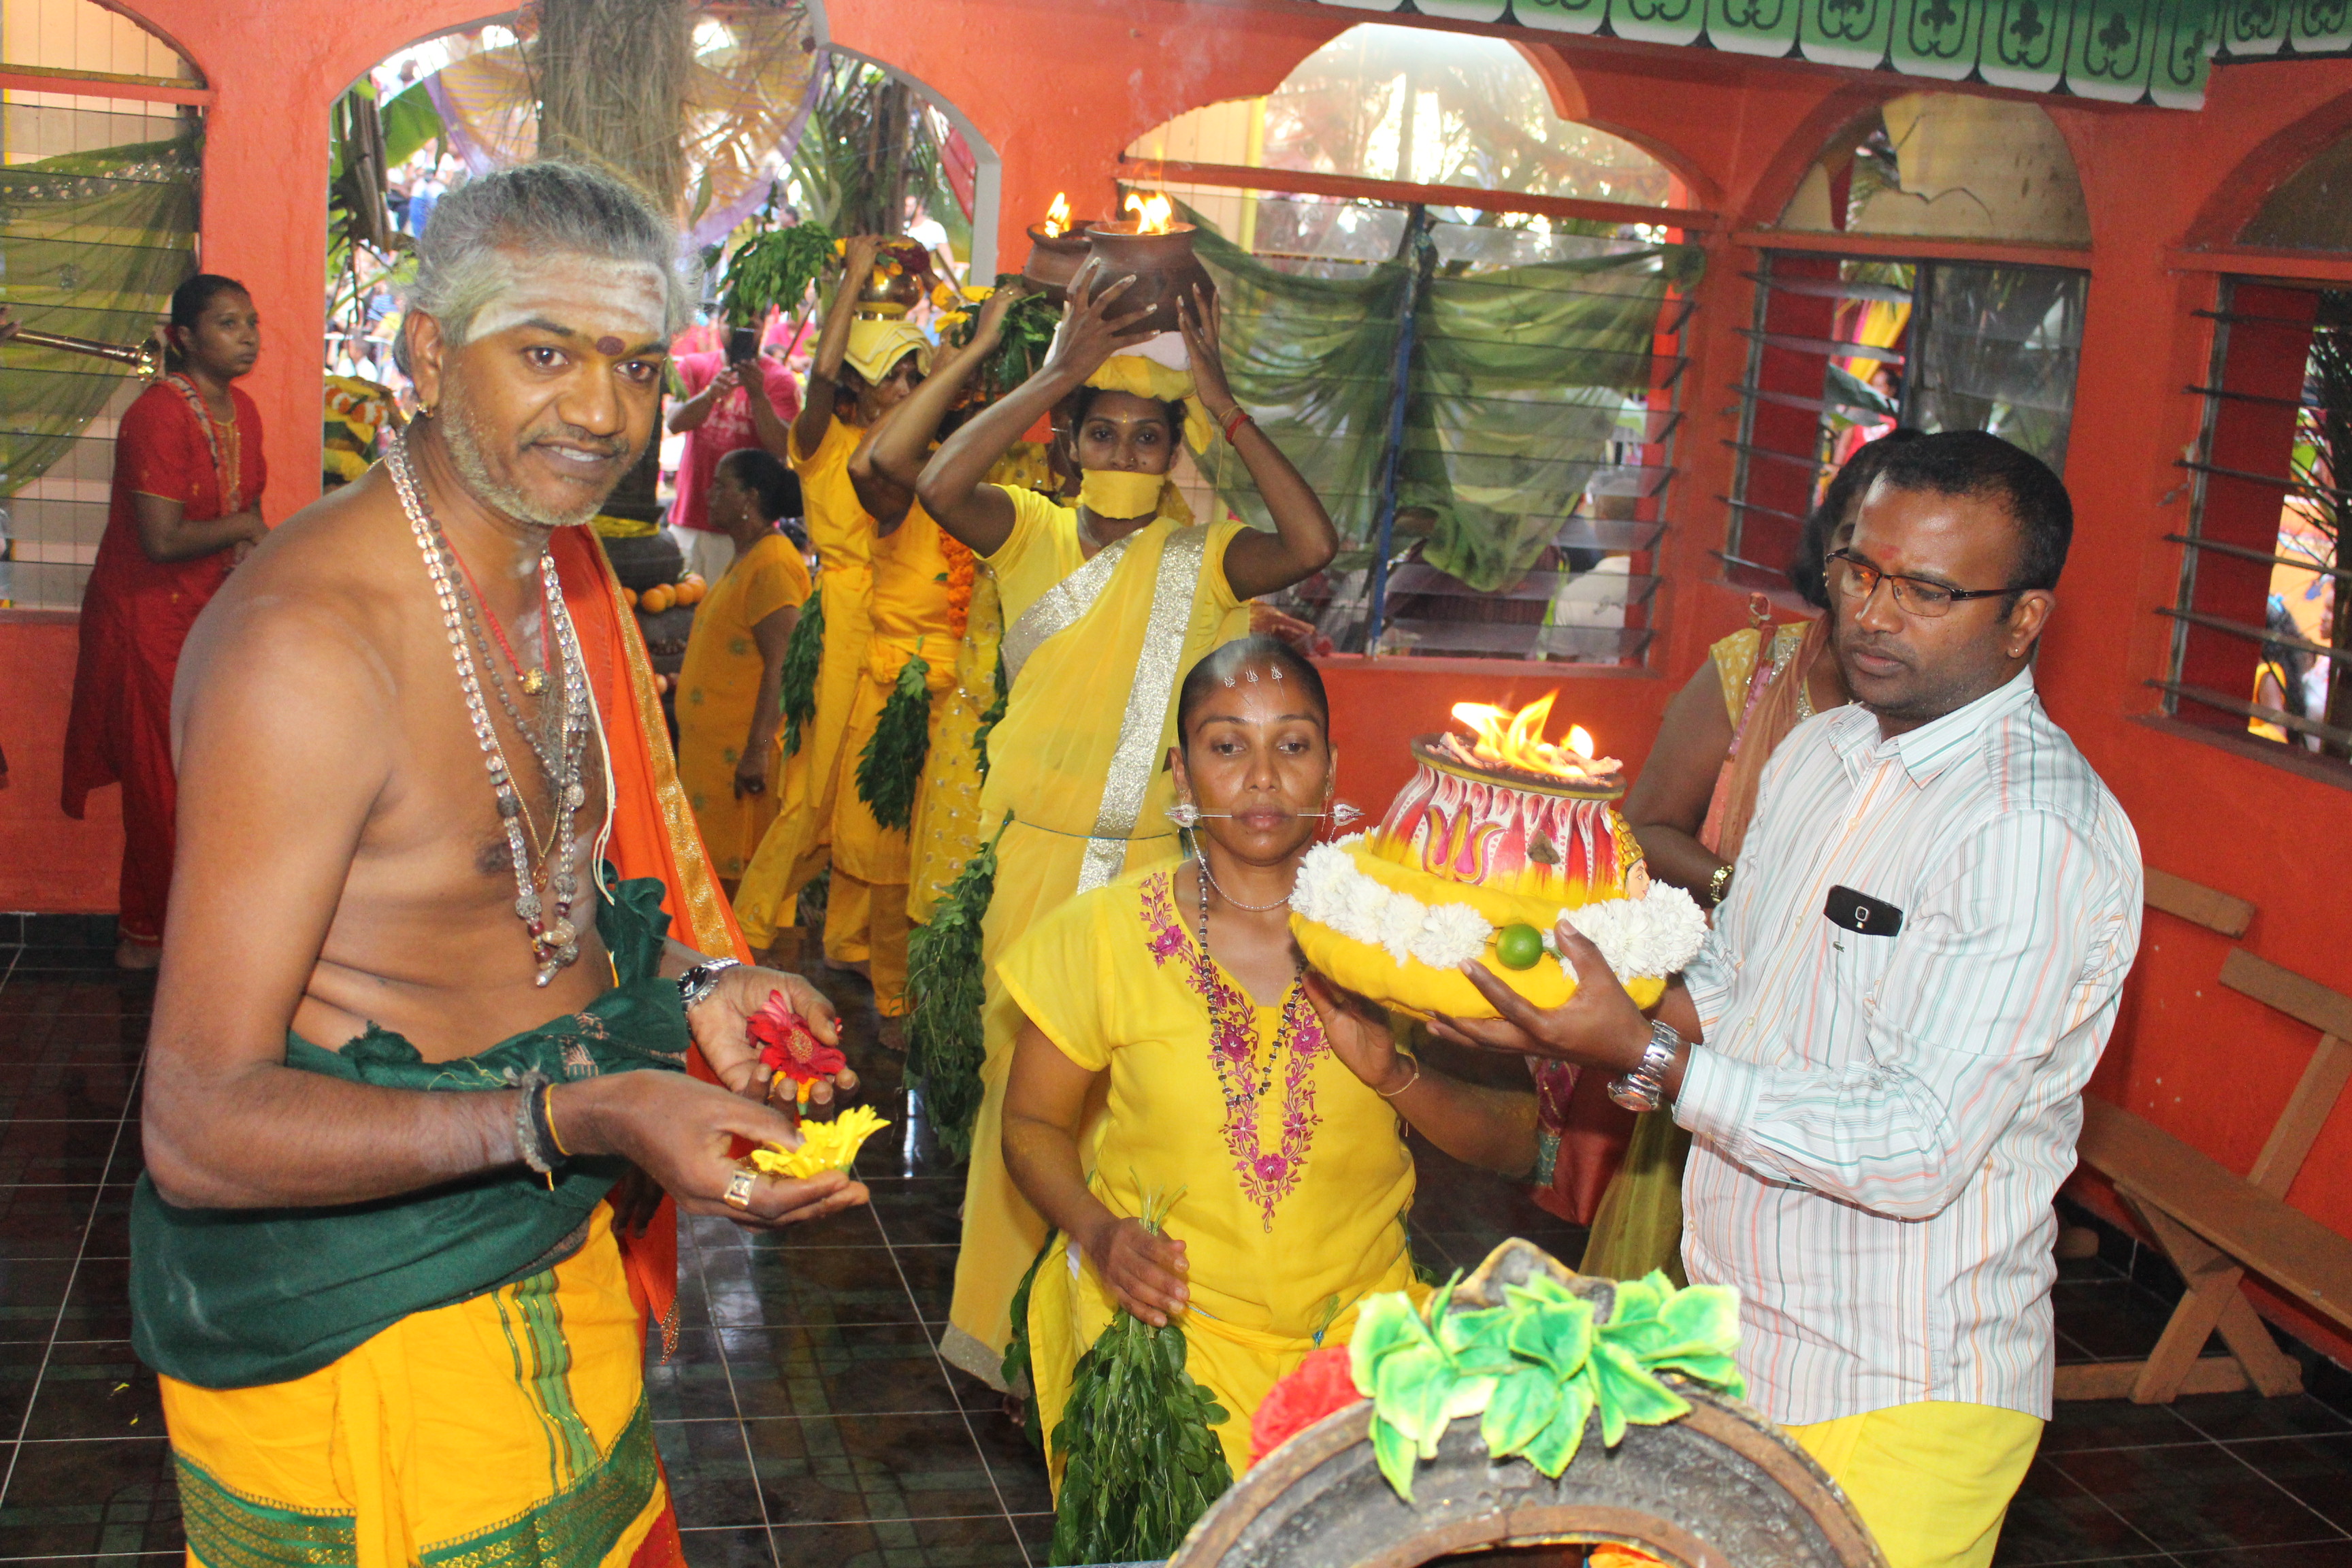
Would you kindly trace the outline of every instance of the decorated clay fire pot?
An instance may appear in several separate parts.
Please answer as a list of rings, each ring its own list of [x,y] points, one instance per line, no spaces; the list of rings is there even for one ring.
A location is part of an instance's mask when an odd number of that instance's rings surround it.
[[[1068,286],[1087,257],[1090,243],[1083,223],[1054,235],[1046,232],[1044,225],[1030,225],[1027,230],[1033,246],[1022,271],[1022,278],[1056,307],[1066,302]]]
[[[1132,330],[1160,332],[1179,330],[1179,305],[1197,286],[1204,297],[1214,295],[1214,286],[1193,251],[1194,227],[1189,224],[1172,223],[1165,233],[1142,233],[1134,221],[1089,225],[1085,231],[1090,248],[1090,258],[1099,263],[1101,278],[1106,284],[1132,275],[1136,281],[1116,303],[1118,315],[1149,306],[1152,313]]]

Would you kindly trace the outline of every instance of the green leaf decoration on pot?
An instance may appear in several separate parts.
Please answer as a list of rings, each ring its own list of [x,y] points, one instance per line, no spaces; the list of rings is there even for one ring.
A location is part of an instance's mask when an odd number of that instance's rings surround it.
[[[1420,1311],[1402,1291],[1371,1298],[1360,1309],[1349,1362],[1356,1386],[1374,1402],[1371,1436],[1376,1460],[1389,1483],[1409,1502],[1416,1461],[1434,1458],[1446,1428],[1457,1418],[1478,1415],[1482,1439],[1494,1458],[1523,1457],[1548,1477],[1559,1477],[1575,1458],[1591,1416],[1599,1414],[1602,1443],[1613,1449],[1632,1426],[1665,1424],[1687,1415],[1692,1405],[1664,1379],[1665,1373],[1738,1397],[1745,1392],[1734,1358],[1738,1338],[1738,1294],[1726,1286],[1675,1287],[1655,1271],[1642,1280],[1617,1282],[1610,1319],[1596,1323],[1594,1304],[1546,1274],[1506,1288],[1500,1307],[1456,1309],[1452,1280]]]

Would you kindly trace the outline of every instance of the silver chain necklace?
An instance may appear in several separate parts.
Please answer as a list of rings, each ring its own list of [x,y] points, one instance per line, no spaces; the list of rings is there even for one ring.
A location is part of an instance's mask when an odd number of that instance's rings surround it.
[[[578,930],[569,917],[579,890],[574,867],[577,814],[585,802],[584,761],[590,718],[590,700],[584,661],[564,603],[552,555],[543,551],[539,563],[550,623],[541,629],[561,667],[562,740],[553,768],[539,754],[556,818],[551,854],[543,853],[535,866],[525,826],[527,809],[489,716],[467,633],[474,608],[452,568],[455,553],[426,504],[410,463],[405,436],[391,448],[385,465],[428,570],[474,731],[490,777],[516,881],[515,912],[530,933],[540,987],[579,958]],[[542,900],[542,888],[552,899],[551,913]]]

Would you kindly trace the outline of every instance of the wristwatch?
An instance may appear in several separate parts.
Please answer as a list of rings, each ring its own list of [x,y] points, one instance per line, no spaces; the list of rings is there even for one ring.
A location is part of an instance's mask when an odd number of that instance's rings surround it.
[[[1664,1100],[1665,1074],[1670,1070],[1684,1042],[1676,1031],[1664,1022],[1653,1022],[1651,1038],[1637,1067],[1612,1081],[1607,1089],[1611,1099],[1622,1107],[1639,1112],[1659,1110]]]
[[[682,1009],[688,1011],[706,999],[717,987],[720,974],[727,969],[740,966],[740,961],[730,958],[708,959],[689,968],[677,980]]]

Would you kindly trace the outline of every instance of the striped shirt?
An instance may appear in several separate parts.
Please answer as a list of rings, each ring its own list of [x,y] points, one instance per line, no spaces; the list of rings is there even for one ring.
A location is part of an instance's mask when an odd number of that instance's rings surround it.
[[[2038,701],[2030,668],[1999,689],[1916,730],[1882,741],[1875,717],[1856,704],[1814,718],[1793,731],[1769,762],[1730,895],[1686,982],[1703,1026],[1674,1114],[1694,1135],[1684,1194],[1687,1276],[1739,1289],[1748,1398],[1777,1421],[1797,1426],[1930,1399],[1971,1402],[2049,1416],[2053,1371],[2053,1193],[2074,1166],[2082,1089],[2096,1065],[2137,946],[2142,874],[2136,832],[2109,791]],[[1862,934],[1826,917],[1832,889],[1842,886],[1903,911],[1897,935]]]

